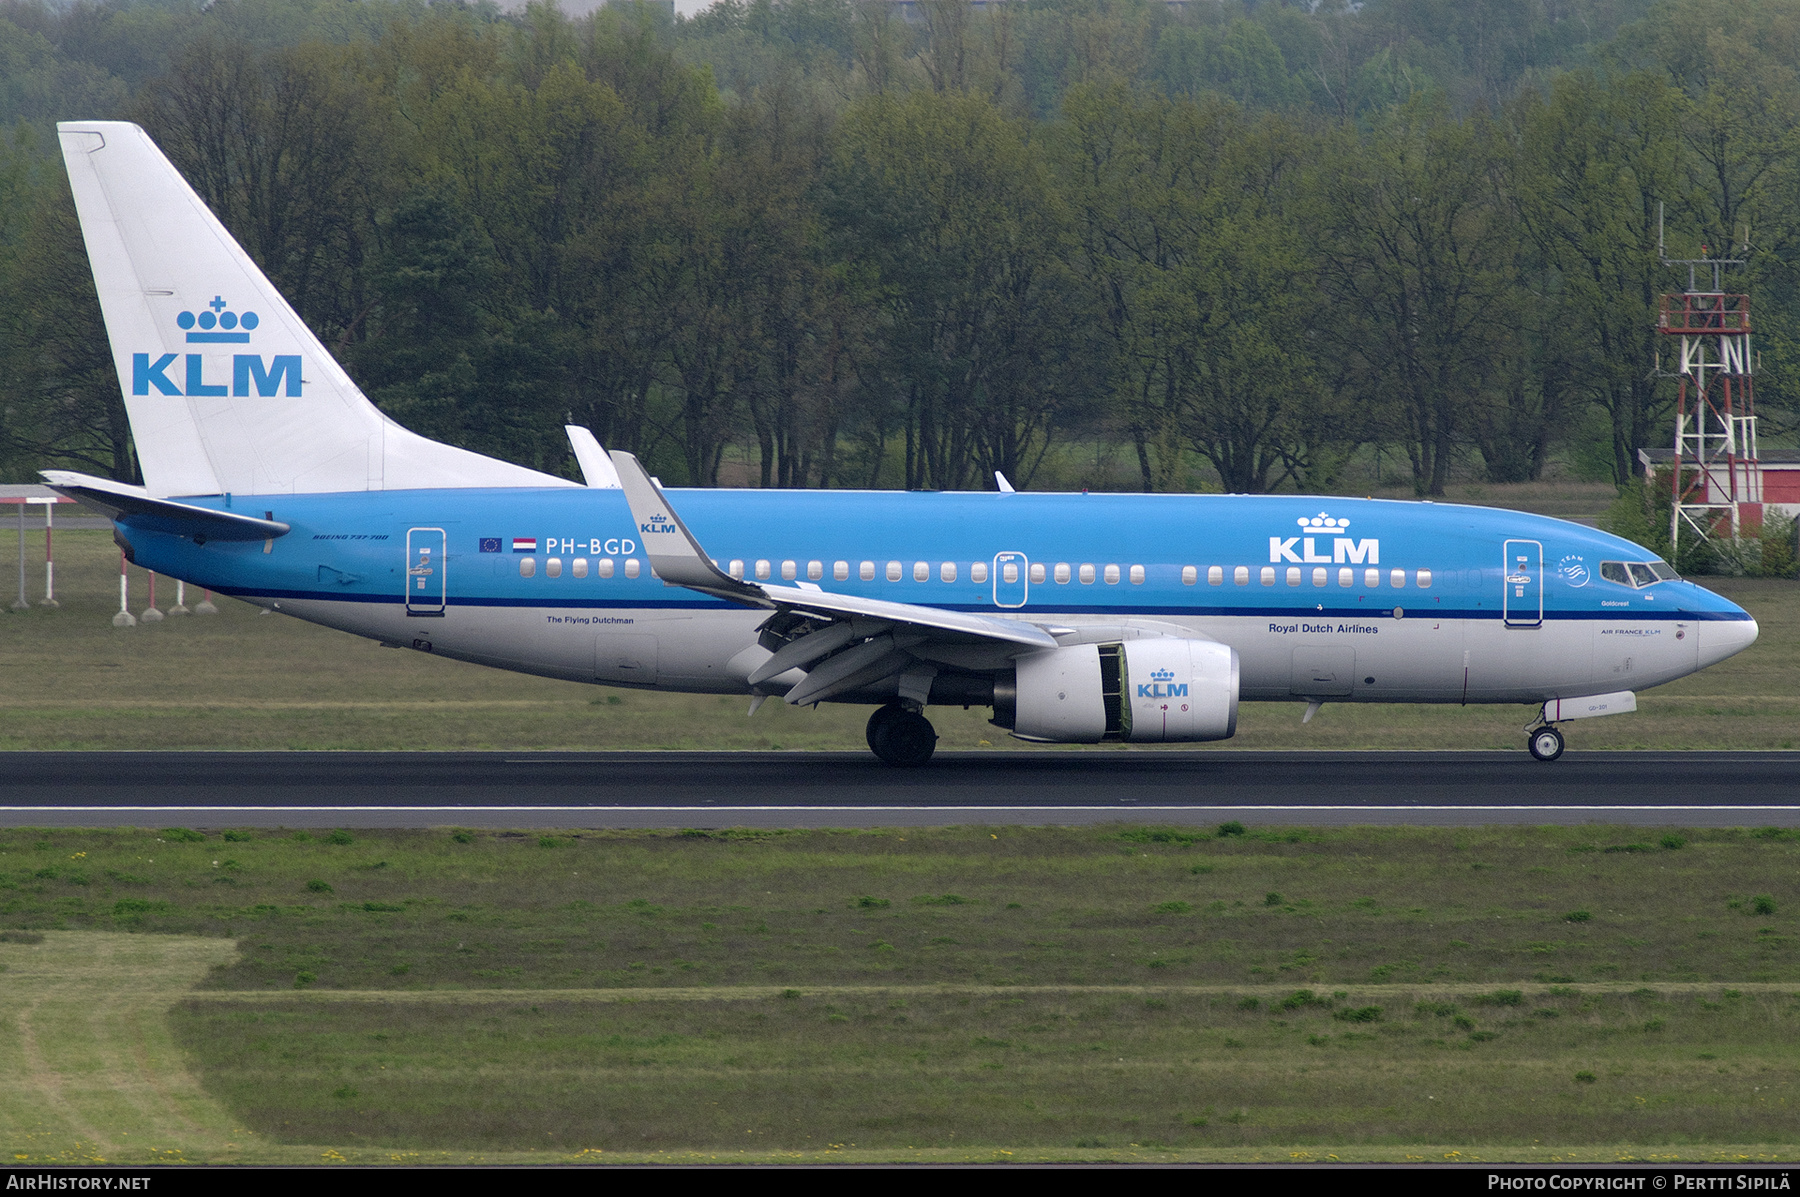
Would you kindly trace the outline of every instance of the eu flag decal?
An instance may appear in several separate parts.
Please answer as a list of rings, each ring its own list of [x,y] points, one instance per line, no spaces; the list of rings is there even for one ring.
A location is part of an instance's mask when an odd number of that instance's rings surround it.
[[[484,553],[498,553],[502,551],[502,542],[500,537],[482,537],[479,543],[479,552]]]

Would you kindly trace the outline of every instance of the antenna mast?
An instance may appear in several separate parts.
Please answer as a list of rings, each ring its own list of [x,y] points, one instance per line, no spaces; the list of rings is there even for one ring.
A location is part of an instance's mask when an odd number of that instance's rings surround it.
[[[1725,268],[1745,265],[1744,258],[1710,258],[1707,244],[1700,247],[1702,258],[1668,259],[1662,233],[1662,208],[1659,203],[1659,259],[1666,268],[1687,267],[1687,290],[1662,296],[1657,332],[1679,340],[1678,396],[1675,420],[1670,555],[1676,557],[1683,533],[1722,548],[1720,541],[1734,541],[1762,524],[1762,489],[1753,398],[1750,307],[1747,295],[1726,293],[1722,286]]]

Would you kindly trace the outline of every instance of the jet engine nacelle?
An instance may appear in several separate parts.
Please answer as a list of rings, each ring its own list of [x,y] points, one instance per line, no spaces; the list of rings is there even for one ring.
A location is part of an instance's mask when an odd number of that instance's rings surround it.
[[[1239,688],[1239,660],[1234,649],[1212,641],[1159,637],[1114,644],[1072,645],[1019,657],[1016,661],[1011,729],[1021,738],[1055,742],[1090,743],[1105,739],[1135,742],[1194,742],[1229,738],[1235,733]]]

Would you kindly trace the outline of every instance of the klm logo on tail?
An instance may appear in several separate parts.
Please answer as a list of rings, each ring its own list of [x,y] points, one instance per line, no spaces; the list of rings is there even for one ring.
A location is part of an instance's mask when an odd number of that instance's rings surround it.
[[[205,357],[200,353],[158,355],[153,361],[149,353],[134,353],[132,371],[132,395],[147,396],[154,390],[160,395],[196,397],[217,396],[249,397],[253,391],[259,397],[275,397],[279,392],[288,397],[301,397],[303,384],[300,355],[277,355],[268,359],[256,354],[233,354],[230,383],[205,380]],[[181,311],[176,320],[188,344],[247,344],[260,321],[256,312],[233,313],[224,299],[216,295],[202,312]],[[180,356],[186,357],[180,386],[167,372]]]
[[[1174,672],[1166,669],[1153,671],[1151,675],[1152,681],[1148,684],[1139,684],[1136,689],[1136,696],[1140,698],[1188,697],[1188,684],[1173,684]]]

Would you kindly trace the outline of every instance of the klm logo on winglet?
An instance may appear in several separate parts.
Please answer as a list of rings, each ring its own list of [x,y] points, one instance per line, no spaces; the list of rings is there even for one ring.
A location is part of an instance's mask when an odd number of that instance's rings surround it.
[[[1350,522],[1347,518],[1334,518],[1322,512],[1313,517],[1301,517],[1297,521],[1303,535],[1291,537],[1270,536],[1269,541],[1269,563],[1289,562],[1296,564],[1379,564],[1379,539],[1356,540],[1344,535],[1332,536],[1332,549],[1329,553],[1319,551],[1317,546],[1324,542],[1325,537],[1305,533],[1339,533],[1347,530]]]
[[[1188,684],[1173,684],[1174,672],[1166,669],[1151,672],[1151,683],[1137,685],[1136,697],[1144,698],[1188,697]]]
[[[641,531],[646,534],[671,533],[676,532],[676,525],[665,516],[661,514],[651,515],[649,522],[640,524]]]
[[[268,359],[256,354],[233,354],[231,383],[206,381],[203,354],[186,353],[179,385],[168,373],[179,355],[164,353],[153,359],[146,352],[133,355],[132,395],[143,396],[155,392],[162,395],[195,397],[218,396],[249,397],[253,391],[259,397],[275,397],[278,391],[288,397],[301,397],[303,384],[300,355],[278,355]],[[217,295],[202,312],[181,311],[176,320],[188,344],[247,344],[260,321],[256,312],[233,313],[224,299]]]

